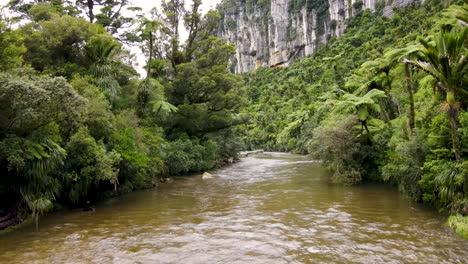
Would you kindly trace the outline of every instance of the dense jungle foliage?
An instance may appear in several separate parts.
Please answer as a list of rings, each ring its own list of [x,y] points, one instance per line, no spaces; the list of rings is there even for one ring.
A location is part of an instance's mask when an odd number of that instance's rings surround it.
[[[156,185],[159,179],[174,175],[211,169],[236,157],[239,147],[231,127],[240,121],[236,114],[243,101],[240,77],[230,73],[227,66],[229,57],[234,53],[234,47],[214,35],[221,15],[213,10],[202,17],[199,9],[201,1],[193,1],[191,9],[185,10],[184,1],[163,1],[161,10],[152,9],[151,17],[139,15],[140,9],[132,6],[133,18],[123,16],[120,9],[129,7],[128,1],[110,1],[85,1],[79,6],[67,1],[10,1],[8,12],[16,17],[1,17],[0,24],[0,207],[0,229],[23,219],[30,214],[36,217],[54,207],[82,205],[89,201]],[[128,45],[141,48],[146,59],[145,76],[140,77],[132,63],[136,60],[129,54]],[[184,25],[190,34],[185,42],[180,41],[179,25]]]
[[[213,10],[202,16],[199,10],[201,0],[194,0],[190,8],[186,9],[183,0],[162,1],[162,8],[144,16],[140,8],[131,6],[128,0],[96,1],[33,1],[12,0],[7,7],[16,17],[2,17],[0,21],[0,199],[1,215],[16,215],[1,218],[0,228],[20,221],[30,214],[36,218],[46,211],[63,206],[80,206],[88,201],[157,185],[159,179],[172,175],[208,170],[235,158],[240,148],[298,152],[321,160],[332,173],[334,183],[348,184],[373,181],[395,184],[408,197],[453,214],[448,224],[462,234],[466,234],[468,207],[468,105],[467,2],[433,0],[396,10],[392,17],[382,17],[380,9],[375,13],[355,7],[344,34],[319,49],[314,56],[297,61],[287,68],[262,69],[240,76],[229,72],[229,60],[235,52],[234,46],[215,36],[221,15]],[[140,47],[146,59],[144,76],[138,75],[129,46]],[[302,7],[308,1],[291,1],[290,12]],[[188,32],[188,39],[181,41],[179,29],[183,25]],[[134,14],[124,15],[121,8],[128,8]],[[327,5],[323,0],[320,5],[306,7],[314,9]],[[270,1],[259,1],[264,6]],[[322,22],[329,18],[319,17]]]
[[[247,146],[252,149],[260,148],[310,154],[314,158],[321,160],[333,174],[333,181],[346,184],[353,184],[370,181],[386,182],[398,186],[401,191],[413,200],[426,203],[450,213],[468,214],[468,54],[467,3],[452,1],[452,6],[447,8],[442,1],[429,0],[420,5],[414,5],[398,10],[389,18],[364,10],[348,22],[348,26],[344,34],[338,38],[333,39],[313,56],[297,61],[287,68],[260,69],[244,76],[249,104],[242,112],[250,114],[251,122],[241,126],[240,131]]]

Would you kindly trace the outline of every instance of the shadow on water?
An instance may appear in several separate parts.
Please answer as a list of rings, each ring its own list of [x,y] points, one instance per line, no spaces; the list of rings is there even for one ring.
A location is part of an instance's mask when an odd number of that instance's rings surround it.
[[[243,158],[240,162],[213,172],[217,178],[204,180],[199,176],[177,178],[157,189],[137,192],[97,204],[95,212],[85,213],[78,211],[59,212],[42,218],[39,231],[29,227],[0,238],[0,262],[11,263],[88,263],[93,262],[132,263],[332,263],[468,263],[468,242],[458,237],[443,226],[444,218],[433,211],[413,203],[401,197],[396,189],[381,185],[366,185],[349,187],[330,185],[325,172],[317,162],[308,161],[306,157],[280,153],[267,153],[254,157]]]

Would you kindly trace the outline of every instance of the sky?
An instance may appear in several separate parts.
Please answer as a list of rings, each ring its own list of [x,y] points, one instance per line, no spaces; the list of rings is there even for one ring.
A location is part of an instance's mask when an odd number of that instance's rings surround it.
[[[149,1],[147,0],[134,0],[132,1],[135,6],[139,6],[143,8],[145,10],[149,10],[153,7],[156,6],[160,6],[160,0]],[[220,1],[221,0],[202,0],[202,8],[203,12],[207,11],[211,8],[215,8],[216,6]],[[5,5],[10,1],[8,0],[0,0],[0,6]],[[189,2],[191,1],[186,1]]]
[[[135,6],[142,7],[144,12],[149,12],[152,8],[156,6],[160,7],[161,0],[146,1],[144,0],[133,0],[132,3]],[[202,0],[202,4],[200,8],[201,12],[204,14],[211,9],[215,8],[217,4],[221,2],[221,0]],[[188,37],[188,34],[182,24],[180,29],[179,29],[181,33],[181,39],[184,40]],[[192,0],[185,0],[186,2],[186,7],[189,11],[190,9]],[[3,1],[9,1],[7,0],[0,0],[0,2]],[[168,1],[170,0],[165,0]]]
[[[142,8],[144,12],[148,12],[155,6],[159,7],[162,0],[155,0],[151,1],[145,0],[133,0],[131,5],[137,6]],[[137,60],[137,70],[143,77],[144,73],[143,66],[145,64],[145,60],[140,50],[136,47],[129,47],[132,53],[136,54]],[[204,14],[209,10],[215,8],[217,4],[221,2],[221,0],[202,0],[202,4],[200,10]],[[183,41],[189,36],[182,24],[180,30],[181,41]],[[0,0],[0,7],[5,6],[11,0]],[[190,8],[192,0],[186,0],[187,8]]]
[[[160,0],[149,1],[141,0],[134,0],[132,1],[135,6],[139,6],[143,8],[145,10],[149,10],[153,7],[156,6],[160,6]],[[215,8],[216,6],[220,1],[221,0],[202,0],[202,4],[201,9],[203,13],[207,12],[210,8]],[[186,0],[187,4],[190,4],[191,0]],[[7,0],[0,0],[0,2],[3,1],[9,1]]]

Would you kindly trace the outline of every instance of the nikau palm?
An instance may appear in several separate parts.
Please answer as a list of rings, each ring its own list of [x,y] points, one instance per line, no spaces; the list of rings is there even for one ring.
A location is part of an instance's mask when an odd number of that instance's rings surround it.
[[[466,45],[468,34],[468,29],[466,28],[462,32],[458,33],[454,31],[446,32],[448,31],[441,32],[432,42],[422,38],[418,39],[420,45],[415,46],[413,51],[417,58],[408,62],[423,70],[434,77],[438,81],[437,86],[438,90],[446,95],[446,99],[441,108],[442,110],[447,112],[450,120],[452,134],[452,138],[456,161],[462,163],[460,140],[458,133],[458,114],[463,98],[468,96],[467,78],[468,70],[468,62]]]
[[[119,43],[115,42],[112,38],[102,35],[97,37],[92,38],[86,46],[86,54],[89,60],[92,62],[91,67],[92,74],[96,77],[95,84],[104,91],[109,93],[113,97],[116,95],[119,84],[115,79],[112,73],[112,64],[117,53],[120,47]]]
[[[468,0],[464,0],[464,5],[462,6],[455,5],[448,8],[446,13],[450,19],[450,17],[455,17],[456,20],[457,18],[458,23],[465,26],[465,27],[468,26]]]

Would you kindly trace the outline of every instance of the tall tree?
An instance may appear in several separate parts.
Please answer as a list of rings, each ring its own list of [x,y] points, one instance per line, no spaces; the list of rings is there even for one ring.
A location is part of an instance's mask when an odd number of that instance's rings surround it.
[[[185,51],[186,56],[187,60],[190,60],[193,52],[194,50],[194,44],[198,34],[200,28],[200,24],[202,16],[201,15],[199,11],[200,6],[201,4],[201,0],[193,0],[192,8],[191,11],[186,13],[184,17],[184,23],[185,27],[189,34],[186,42]]]
[[[382,102],[382,106],[387,106],[385,110],[386,121],[395,118],[398,111],[397,109],[396,100],[391,93],[392,87],[392,79],[390,75],[391,70],[395,65],[397,61],[388,60],[385,58],[380,58],[368,61],[362,64],[360,70],[371,73],[371,84],[379,82],[384,84],[378,85],[380,89],[384,91],[387,98],[386,103]],[[382,73],[384,76],[384,81],[380,81],[381,79]]]
[[[157,80],[153,79],[154,76],[153,71],[163,71],[163,67],[164,62],[160,59],[165,55],[158,45],[162,43],[157,38],[162,35],[160,31],[162,24],[158,19],[148,19],[144,17],[140,17],[140,23],[137,29],[139,39],[142,41],[142,51],[147,57],[145,68],[146,70],[146,76],[140,83],[138,93],[138,112],[141,117],[147,116],[150,112],[155,112],[155,114],[168,113],[177,111],[177,108],[165,100],[164,94],[164,90]],[[157,11],[153,9],[152,13],[154,17]]]
[[[110,35],[103,34],[99,34],[99,35],[92,37],[88,42],[85,47],[85,52],[90,63],[90,68],[91,72],[95,78],[95,84],[105,92],[113,98],[116,96],[118,87],[119,85],[116,79],[113,75],[112,70],[113,64],[119,49],[121,45],[113,39]]]
[[[39,215],[49,209],[53,201],[59,193],[61,185],[57,174],[63,163],[66,153],[60,145],[61,137],[58,133],[58,126],[64,131],[70,131],[76,125],[74,121],[81,115],[83,109],[84,101],[63,78],[37,77],[29,78],[25,76],[19,77],[0,73],[0,189],[13,197],[24,200],[32,211],[36,221]]]
[[[20,14],[20,18],[27,18],[31,19],[31,13],[30,15],[31,8],[38,4],[45,6],[49,5],[55,9],[55,10],[61,14],[65,14],[73,16],[78,14],[79,12],[76,7],[71,0],[35,0],[31,1],[23,0],[10,0],[8,4],[9,8]]]
[[[167,49],[167,54],[170,61],[174,70],[176,70],[176,66],[184,61],[184,54],[179,51],[180,41],[179,27],[181,20],[185,14],[185,0],[171,0],[169,1],[163,0],[161,4],[162,12],[160,19],[162,23],[162,32],[169,37],[169,46],[165,48]]]
[[[19,66],[23,63],[23,59],[22,55],[26,52],[26,48],[23,43],[24,37],[19,30],[14,30],[8,25],[8,21],[0,16],[0,70],[5,71],[15,68]]]
[[[193,61],[177,65],[177,74],[172,82],[168,87],[167,93],[169,101],[178,107],[179,111],[175,114],[175,118],[169,121],[169,126],[175,130],[187,132],[189,135],[202,136],[210,132],[214,132],[232,127],[237,121],[233,114],[240,105],[242,100],[238,96],[238,92],[239,81],[238,77],[230,73],[228,69],[228,62],[230,57],[234,52],[234,48],[231,44],[226,44],[224,40],[212,36],[197,42],[197,48],[193,54],[194,59]]]
[[[100,4],[101,3],[98,3],[103,1],[87,0],[77,0],[76,3],[76,4],[82,8],[88,9],[87,10],[87,14],[89,21],[89,22],[93,23],[95,19],[95,15],[94,10],[96,4]]]
[[[405,73],[405,84],[408,95],[409,102],[408,123],[408,127],[412,136],[415,132],[415,110],[414,95],[415,91],[413,83],[411,70],[410,59],[414,57],[414,46],[405,48],[397,49],[392,49],[388,51],[384,54],[384,59],[390,63],[394,65],[399,62],[403,62]]]
[[[418,59],[408,62],[431,75],[438,80],[437,87],[440,92],[444,94],[446,98],[441,107],[448,115],[451,127],[453,147],[455,154],[455,158],[458,163],[462,163],[460,139],[458,129],[458,113],[462,104],[466,104],[468,100],[468,51],[467,46],[468,36],[468,27],[458,33],[456,30],[447,31],[443,31],[431,41],[423,38],[418,38],[419,44],[414,51]]]
[[[140,17],[140,23],[137,29],[138,39],[142,42],[141,48],[143,52],[147,57],[145,68],[146,70],[146,76],[139,86],[138,95],[138,113],[140,117],[144,116],[150,111],[149,106],[151,99],[151,89],[152,84],[151,80],[152,62],[156,52],[156,38],[161,24],[159,20],[153,19],[148,19],[144,17]],[[152,13],[157,12],[153,8]]]
[[[90,22],[93,23],[95,22],[103,26],[110,33],[114,35],[118,35],[120,29],[125,28],[130,26],[133,19],[133,17],[124,15],[124,10],[135,11],[140,11],[141,9],[137,7],[131,6],[129,0],[76,0],[76,5],[83,9]]]

